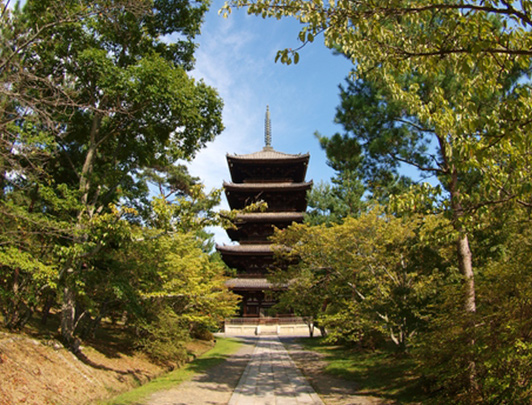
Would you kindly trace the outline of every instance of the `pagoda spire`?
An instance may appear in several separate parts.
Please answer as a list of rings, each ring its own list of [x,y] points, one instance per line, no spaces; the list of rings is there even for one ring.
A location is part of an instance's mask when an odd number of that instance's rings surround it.
[[[270,150],[272,149],[271,142],[272,141],[271,136],[271,121],[270,116],[269,105],[267,105],[265,120],[265,145],[264,149],[266,150]]]

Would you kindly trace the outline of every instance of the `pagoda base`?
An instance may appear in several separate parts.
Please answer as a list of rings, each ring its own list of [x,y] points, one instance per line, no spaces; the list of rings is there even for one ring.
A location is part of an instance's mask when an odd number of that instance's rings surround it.
[[[244,318],[239,318],[225,319],[224,332],[226,336],[249,336],[272,335],[298,337],[310,337],[310,331],[309,326],[302,318],[290,316],[291,317],[266,317]],[[319,337],[321,334],[318,328],[314,328],[314,337]]]

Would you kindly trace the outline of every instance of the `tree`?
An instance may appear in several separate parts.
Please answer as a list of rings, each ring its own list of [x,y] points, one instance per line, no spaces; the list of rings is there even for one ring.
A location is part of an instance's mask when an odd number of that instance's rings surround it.
[[[440,179],[449,193],[448,206],[457,234],[457,255],[465,286],[463,297],[464,315],[473,319],[476,309],[474,270],[469,238],[472,228],[479,223],[470,216],[488,205],[503,204],[511,201],[528,205],[530,200],[529,190],[523,186],[529,173],[528,157],[532,123],[529,119],[532,105],[528,76],[531,53],[528,45],[532,41],[531,4],[527,1],[516,4],[505,2],[431,2],[427,1],[403,2],[392,0],[377,3],[370,1],[307,2],[299,0],[285,1],[272,0],[226,2],[225,13],[233,7],[247,7],[250,14],[279,18],[290,15],[302,23],[299,39],[304,43],[311,42],[322,33],[326,46],[336,47],[353,60],[356,78],[378,84],[392,101],[401,103],[408,117],[414,116],[423,129],[437,134],[440,164],[437,169],[447,179]],[[285,50],[278,53],[278,59],[286,63],[300,59],[297,51]],[[469,190],[469,180],[463,181],[464,177],[481,179],[482,186]],[[471,388],[475,390],[474,363],[471,362]],[[521,72],[520,80],[515,80],[515,72]]]
[[[363,197],[364,191],[361,182],[356,176],[343,173],[333,179],[331,184],[322,182],[316,185],[307,195],[308,205],[305,222],[314,225],[325,223],[329,224],[334,223],[339,223],[348,216],[357,216],[363,211],[364,207]]]
[[[442,218],[432,217],[423,221],[386,216],[381,209],[377,207],[357,218],[348,217],[340,224],[310,226],[305,224],[293,225],[285,230],[276,232],[274,243],[288,247],[277,251],[283,256],[300,259],[298,264],[290,266],[287,272],[278,271],[272,278],[275,282],[288,286],[281,296],[281,303],[292,305],[297,312],[304,316],[310,317],[328,330],[331,339],[369,344],[377,336],[386,336],[395,343],[400,350],[406,350],[413,334],[424,328],[437,292],[439,273],[445,266],[447,258],[435,248],[420,240],[421,235],[427,236],[440,226],[444,228],[447,222]]]
[[[347,140],[359,142],[360,147],[364,152],[366,170],[363,175],[371,182],[378,183],[380,175],[396,171],[400,164],[408,164],[415,167],[427,176],[435,176],[443,187],[444,194],[437,197],[437,207],[451,218],[458,233],[457,250],[460,267],[469,287],[465,300],[466,312],[476,312],[472,255],[470,249],[469,235],[477,225],[486,220],[477,211],[489,205],[506,203],[510,200],[517,200],[517,195],[528,196],[512,184],[516,179],[511,170],[483,167],[487,162],[473,161],[470,149],[475,148],[474,143],[481,139],[486,140],[496,136],[493,132],[459,137],[450,136],[428,121],[420,120],[420,114],[409,114],[407,109],[388,92],[387,88],[375,82],[361,79],[355,82],[349,82],[348,89],[342,91],[342,104],[337,113],[337,120],[342,122],[347,132],[342,138],[337,135],[329,140],[322,138],[322,143],[331,153],[347,145]],[[459,108],[464,89],[461,84],[462,75],[448,72],[440,77],[429,79],[416,74],[401,79],[403,88],[415,86],[419,88],[419,96],[423,103],[428,105],[434,97],[433,90],[435,81],[437,87],[445,92],[444,97],[454,110]],[[494,91],[485,99],[477,98],[477,114],[490,114],[495,108],[492,100],[499,100],[515,84],[520,72],[501,73],[501,81],[504,85],[499,92]],[[504,160],[518,162],[524,151],[512,141],[500,149],[492,145],[488,150],[484,149],[484,157],[491,154],[492,163],[499,160],[504,152],[511,156]],[[423,188],[417,188],[417,193],[424,193]],[[526,164],[521,168],[527,170]]]
[[[513,167],[520,166],[526,173],[529,169],[522,159],[527,150],[517,142],[510,141],[503,146],[494,144],[488,148],[483,148],[483,156],[475,162],[475,142],[500,136],[494,132],[478,133],[468,139],[465,135],[458,137],[439,132],[439,128],[428,121],[420,120],[420,114],[410,114],[382,85],[362,79],[348,84],[348,90],[342,91],[342,104],[338,110],[337,118],[344,123],[346,134],[323,142],[326,147],[333,146],[339,148],[346,144],[345,139],[353,139],[359,142],[370,170],[364,173],[369,182],[378,184],[380,175],[396,171],[400,164],[408,164],[415,167],[427,176],[434,176],[442,185],[435,188],[416,186],[402,196],[391,199],[406,208],[420,212],[443,212],[452,220],[456,237],[458,265],[464,277],[466,287],[463,300],[468,322],[462,323],[464,334],[468,335],[471,347],[476,344],[477,303],[471,242],[477,228],[489,227],[492,206],[503,205],[507,208],[522,198],[529,198],[529,193],[518,185],[520,174],[515,175]],[[446,92],[444,96],[453,107],[457,109],[463,94],[460,78],[464,76],[448,72],[438,79],[438,87]],[[477,98],[477,114],[490,114],[494,111],[493,100],[500,99],[519,77],[518,72],[501,73],[501,81],[506,82],[500,91],[491,93],[487,99]],[[417,75],[403,78],[403,87],[419,84],[421,98],[427,105],[434,96],[431,89],[433,81]],[[470,391],[474,396],[480,391],[478,386],[474,347],[460,352],[464,357],[471,359],[468,366],[470,373]],[[477,274],[482,268],[479,258],[476,270]],[[449,346],[455,346],[450,338]],[[494,162],[504,162],[501,166]],[[392,204],[392,209],[398,205]]]
[[[188,1],[64,1],[28,1],[22,11],[4,12],[2,18],[2,52],[0,64],[1,85],[2,165],[2,208],[8,212],[15,193],[23,189],[32,190],[38,197],[35,204],[25,202],[16,209],[70,223],[65,234],[54,233],[55,267],[63,301],[62,334],[66,342],[73,342],[76,300],[83,291],[79,287],[84,267],[89,259],[104,248],[106,233],[101,240],[90,233],[106,218],[117,204],[134,207],[148,194],[148,187],[142,173],[149,168],[168,168],[179,159],[187,159],[222,130],[221,115],[222,103],[213,89],[189,77],[187,73],[193,66],[194,39],[208,3],[196,4]],[[177,33],[177,40],[173,43],[164,42],[161,37]],[[46,162],[40,164],[34,151]],[[13,233],[21,233],[20,228],[13,226]],[[44,192],[48,199],[39,198]]]
[[[282,313],[282,311],[291,312],[296,316],[301,317],[308,327],[310,338],[314,336],[315,327],[318,326],[323,336],[326,336],[326,330],[319,325],[319,317],[325,305],[323,296],[322,285],[316,278],[311,269],[299,267],[295,270],[287,271],[283,269],[273,273],[271,279],[275,285],[279,285],[279,291],[275,294],[279,301],[273,309]]]
[[[375,83],[364,80],[347,80],[347,86],[340,86],[341,105],[337,107],[335,122],[343,126],[344,134],[337,133],[329,137],[320,134],[318,138],[322,147],[326,152],[329,165],[339,172],[351,171],[353,176],[358,176],[370,198],[388,204],[390,196],[402,193],[413,183],[411,178],[399,173],[400,166],[405,163],[405,153],[414,156],[416,160],[410,158],[408,162],[416,167],[427,162],[426,156],[430,143],[418,132],[424,132],[414,125],[415,121],[408,116],[402,103],[396,102],[385,96]],[[424,175],[428,177],[434,174],[430,172]]]
[[[200,338],[208,335],[219,328],[224,319],[233,315],[237,307],[238,296],[229,291],[224,283],[228,279],[224,275],[226,268],[222,262],[203,251],[203,241],[190,232],[186,233],[181,232],[135,243],[136,257],[144,268],[138,270],[140,274],[137,289],[143,310],[141,316],[137,315],[133,321],[140,329],[139,342],[145,351],[158,361],[166,363],[183,359],[183,343],[193,337]],[[178,356],[172,355],[176,348]]]
[[[452,151],[464,144],[440,135],[419,121],[417,116],[411,116],[380,86],[374,82],[359,80],[350,82],[342,91],[342,102],[337,111],[337,120],[343,123],[346,134],[324,139],[325,146],[335,146],[329,153],[339,149],[344,150],[348,144],[345,140],[358,143],[363,162],[360,167],[369,166],[372,170],[360,171],[369,183],[381,173],[393,172],[399,164],[408,163],[440,180],[443,192],[433,187],[421,185],[413,187],[400,197],[394,196],[388,210],[396,214],[411,215],[413,210],[419,213],[444,213],[451,219],[455,218],[449,199],[457,190],[466,197],[461,200],[464,212],[460,222],[454,221],[455,231],[457,222],[467,232],[468,240],[475,255],[475,271],[479,278],[479,286],[474,288],[482,309],[476,309],[474,321],[469,317],[464,317],[458,297],[459,287],[458,279],[440,287],[440,297],[444,301],[432,303],[440,308],[428,327],[418,339],[424,349],[418,354],[426,380],[434,383],[433,389],[445,388],[444,393],[455,402],[467,392],[487,401],[520,401],[529,394],[526,382],[514,390],[505,390],[502,374],[512,375],[515,382],[520,379],[517,375],[527,374],[529,349],[526,345],[522,346],[522,331],[527,329],[519,315],[507,309],[513,305],[522,308],[523,300],[507,298],[521,295],[528,287],[527,277],[523,277],[518,291],[505,295],[498,281],[485,278],[496,270],[498,278],[507,280],[510,289],[516,288],[510,275],[512,266],[504,265],[515,239],[522,240],[524,231],[512,225],[526,220],[522,210],[528,211],[527,203],[519,198],[529,198],[526,188],[520,189],[512,185],[514,173],[506,168],[506,183],[494,193],[493,187],[497,182],[486,168],[463,164],[451,190],[452,171],[447,169],[443,150]],[[522,157],[522,150],[505,148],[509,156],[496,159],[500,166],[516,164]],[[491,112],[491,100],[478,100],[478,114]],[[461,90],[450,74],[444,87],[449,91]],[[507,74],[508,88],[519,76],[519,72]],[[422,78],[413,76],[424,88],[431,88]],[[507,333],[499,329],[503,325],[516,333]],[[475,382],[471,384],[471,370],[474,363]],[[519,355],[514,355],[509,352],[519,346]],[[503,307],[505,313],[503,322],[499,317]],[[500,153],[494,146],[488,153]],[[463,345],[464,341],[475,344]],[[522,169],[529,172],[525,164]]]
[[[321,2],[307,2],[300,0],[234,0],[227,1],[221,11],[225,17],[231,12],[231,7],[247,7],[248,13],[270,18],[293,17],[303,24],[298,38],[304,44],[313,42],[318,35],[323,35],[326,46],[339,46],[346,51],[353,60],[362,64],[358,68],[365,70],[379,60],[386,64],[381,67],[386,70],[402,60],[418,65],[437,64],[437,60],[450,56],[459,56],[463,62],[474,59],[486,59],[503,63],[510,60],[504,57],[519,57],[527,67],[526,58],[532,56],[529,46],[532,24],[529,1],[525,1],[518,4],[490,2],[430,2],[422,0],[411,2],[392,0],[377,3],[367,0],[354,3],[349,1]],[[297,50],[288,49],[279,52],[278,57],[288,62],[292,56],[298,59]],[[502,22],[504,31],[492,30],[495,19]]]
[[[530,401],[531,392],[529,380],[531,349],[528,343],[530,334],[529,291],[532,285],[526,269],[528,261],[527,257],[530,244],[530,212],[518,206],[511,209],[502,206],[493,208],[495,212],[490,215],[490,223],[472,233],[472,245],[477,255],[476,266],[478,273],[477,294],[480,305],[477,310],[475,324],[471,325],[459,310],[460,295],[456,288],[457,280],[450,280],[439,288],[437,308],[427,330],[416,338],[416,357],[428,391],[437,393],[441,402],[470,403],[470,389],[468,377],[468,360],[474,355],[476,369],[478,401],[490,403],[525,403]],[[473,348],[464,345],[464,338],[471,335],[465,332],[470,328],[474,328],[475,344]]]

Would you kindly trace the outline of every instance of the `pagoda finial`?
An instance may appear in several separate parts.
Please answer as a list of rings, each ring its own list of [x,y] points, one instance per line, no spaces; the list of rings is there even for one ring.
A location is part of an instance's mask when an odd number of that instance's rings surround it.
[[[271,142],[271,123],[270,116],[269,105],[267,105],[265,121],[265,148],[263,149],[272,149]]]

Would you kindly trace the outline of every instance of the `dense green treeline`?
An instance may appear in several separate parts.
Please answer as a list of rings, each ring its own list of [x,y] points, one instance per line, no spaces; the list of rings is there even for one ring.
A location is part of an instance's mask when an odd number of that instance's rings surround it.
[[[298,62],[305,46],[322,37],[325,44],[353,60],[353,73],[341,91],[341,101],[336,118],[346,131],[329,136],[317,135],[337,175],[332,184],[322,186],[311,195],[311,211],[308,223],[276,236],[278,241],[292,246],[292,253],[303,258],[299,266],[292,268],[290,276],[276,275],[283,282],[296,279],[281,300],[328,329],[330,338],[373,348],[387,341],[416,357],[427,390],[436,402],[463,403],[529,403],[532,395],[531,366],[530,238],[532,114],[532,88],[530,84],[532,29],[531,2],[394,0],[373,1],[236,0],[227,2],[221,11],[228,15],[233,7],[244,7],[253,15],[276,18],[291,17],[301,23],[299,38],[302,50],[284,49],[277,54],[282,63]],[[421,181],[404,176],[403,167],[413,167],[420,172]]]
[[[61,314],[61,335],[66,345],[76,350],[80,339],[93,334],[103,318],[123,321],[134,333],[134,345],[145,349],[159,360],[184,358],[183,343],[192,336],[205,336],[235,309],[235,297],[224,288],[224,265],[210,254],[212,246],[204,227],[221,221],[214,208],[219,203],[220,191],[204,192],[202,185],[177,163],[192,158],[196,151],[222,131],[222,102],[215,90],[187,75],[193,66],[194,42],[208,3],[189,1],[27,1],[23,9],[11,10],[1,1],[0,54],[0,302],[4,327],[19,331],[33,316],[40,314],[44,323],[51,312]],[[161,39],[170,34],[176,38],[170,43]]]
[[[409,114],[403,103],[394,99],[386,88],[368,78],[355,80],[350,78],[341,90],[341,102],[335,119],[344,127],[344,133],[318,137],[336,174],[331,185],[321,185],[310,192],[306,223],[276,233],[275,242],[291,248],[278,250],[279,257],[300,258],[299,264],[273,274],[272,280],[289,288],[280,295],[280,306],[294,310],[327,335],[327,341],[357,347],[361,350],[379,350],[394,345],[397,353],[414,358],[420,389],[436,403],[528,403],[532,397],[532,314],[530,262],[532,258],[530,227],[530,167],[527,162],[528,146],[504,148],[505,153],[494,146],[481,152],[496,168],[486,168],[469,152],[459,159],[463,140],[449,137],[416,114]],[[463,235],[466,236],[474,283],[463,272]],[[408,163],[420,171],[421,181],[407,177],[399,168]],[[450,73],[442,77],[444,91],[455,91],[455,77]],[[511,89],[525,72],[515,71],[503,78]],[[492,96],[476,108],[488,115]],[[426,78],[415,74],[408,78],[429,88]],[[506,181],[497,184],[488,173],[493,170]],[[461,163],[450,166],[448,151],[459,148],[451,157]],[[524,181],[519,185],[513,184],[515,175]],[[482,134],[476,134],[474,142],[482,142]],[[459,198],[459,208],[452,200]]]

